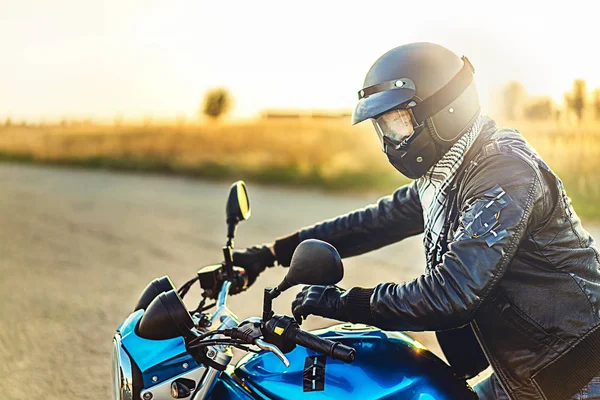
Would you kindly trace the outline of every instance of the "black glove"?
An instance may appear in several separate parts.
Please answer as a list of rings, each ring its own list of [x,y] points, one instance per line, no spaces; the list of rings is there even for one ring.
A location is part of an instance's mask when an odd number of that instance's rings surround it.
[[[315,285],[311,286],[305,286],[292,303],[292,313],[298,324],[302,324],[302,318],[312,314],[343,321],[348,321],[347,304],[347,300],[345,294],[345,290],[336,286],[324,286]]]
[[[272,267],[276,261],[275,257],[268,246],[264,245],[265,246],[257,246],[238,251],[233,251],[233,265],[244,268],[248,277],[248,286],[253,284],[260,273],[267,267]]]

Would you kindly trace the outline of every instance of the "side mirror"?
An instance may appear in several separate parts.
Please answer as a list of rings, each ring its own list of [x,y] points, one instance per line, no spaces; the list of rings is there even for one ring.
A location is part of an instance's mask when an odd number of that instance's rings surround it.
[[[263,314],[262,318],[263,322],[269,321],[274,314],[272,310],[272,301],[276,298],[284,291],[297,284],[320,285],[336,285],[343,277],[344,273],[341,258],[337,250],[330,244],[326,242],[314,239],[309,239],[300,243],[295,250],[286,276],[280,284],[275,288],[265,288],[263,304]]]
[[[237,225],[240,221],[247,220],[251,215],[251,211],[246,186],[242,180],[236,182],[231,186],[226,205],[226,222],[228,226],[228,231],[227,236],[229,239],[233,239]]]
[[[292,257],[291,264],[282,284],[277,288],[281,291],[298,284],[319,285],[334,285],[341,281],[344,275],[343,264],[340,256],[336,249],[330,244],[320,240],[312,239],[308,239],[299,244]]]

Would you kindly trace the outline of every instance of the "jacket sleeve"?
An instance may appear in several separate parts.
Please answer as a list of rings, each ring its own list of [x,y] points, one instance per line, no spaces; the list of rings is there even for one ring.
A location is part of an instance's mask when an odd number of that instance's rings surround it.
[[[405,283],[382,283],[372,289],[354,288],[348,293],[348,306],[351,311],[351,321],[369,323],[385,329],[418,331],[451,329],[460,327],[470,322],[478,308],[501,279],[521,240],[536,223],[540,211],[533,210],[543,208],[543,193],[538,172],[527,161],[510,153],[500,153],[488,157],[464,178],[463,196],[459,200],[459,226],[440,263],[415,280]]]
[[[359,255],[379,248],[423,232],[423,219],[421,205],[416,186],[416,181],[398,188],[393,194],[379,199],[377,203],[335,218],[327,220],[305,228],[287,237],[278,239],[275,243],[275,250],[279,263],[283,265],[288,265],[295,247],[302,241],[308,239],[319,239],[334,245],[342,258]]]
[[[423,219],[421,206],[416,187],[416,181],[399,188],[391,195],[379,199],[377,203],[335,218],[327,220],[301,230],[299,235],[301,241],[310,238],[323,240],[333,245],[343,258],[362,254],[396,242],[407,237],[423,232]]]

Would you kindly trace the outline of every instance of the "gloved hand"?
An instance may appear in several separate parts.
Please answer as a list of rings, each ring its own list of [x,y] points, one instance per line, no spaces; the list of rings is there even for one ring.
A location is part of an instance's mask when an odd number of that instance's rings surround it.
[[[343,321],[348,321],[347,303],[347,299],[345,295],[346,291],[338,286],[324,286],[315,285],[311,286],[305,286],[292,303],[292,313],[298,324],[302,324],[302,318],[312,314]]]
[[[244,250],[235,250],[232,255],[234,265],[244,268],[248,277],[248,286],[253,284],[260,273],[266,269],[264,268],[274,266],[276,258],[269,247],[265,245],[261,246],[256,246],[248,248]]]

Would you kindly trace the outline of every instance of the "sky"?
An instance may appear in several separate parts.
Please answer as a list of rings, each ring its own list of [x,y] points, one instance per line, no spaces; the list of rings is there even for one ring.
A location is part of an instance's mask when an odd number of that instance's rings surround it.
[[[204,92],[215,87],[226,87],[234,97],[233,118],[253,117],[265,109],[306,109],[348,110],[353,108],[365,74],[376,59],[390,49],[409,42],[426,41],[438,43],[470,59],[476,70],[475,77],[485,112],[491,111],[492,93],[509,80],[520,80],[531,95],[550,95],[559,103],[575,78],[585,78],[590,89],[600,86],[600,62],[598,24],[595,1],[550,2],[546,1],[376,1],[287,1],[123,0],[0,0],[0,118],[53,121],[64,118],[86,118],[112,120],[118,116],[126,120],[152,117],[157,119],[196,118]]]

